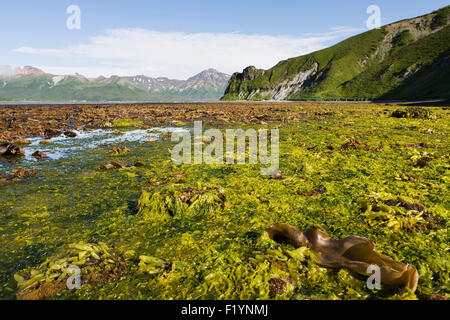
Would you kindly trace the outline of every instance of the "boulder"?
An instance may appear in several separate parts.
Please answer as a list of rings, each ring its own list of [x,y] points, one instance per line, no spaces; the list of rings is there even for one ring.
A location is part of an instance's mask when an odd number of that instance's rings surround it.
[[[33,153],[32,156],[39,160],[45,159],[49,158],[46,154],[41,151],[37,151]]]
[[[0,155],[5,156],[23,156],[25,153],[23,149],[11,143],[4,143],[0,144]]]
[[[45,129],[44,133],[44,137],[45,135],[46,139],[48,139],[59,136],[63,133],[62,132],[57,130],[51,129]]]
[[[73,138],[77,136],[77,134],[75,132],[68,130],[64,132],[64,135],[69,138]]]
[[[102,165],[97,169],[102,170],[120,169],[122,168],[131,167],[131,165],[125,164],[115,161],[111,161],[104,165]]]
[[[24,138],[19,137],[15,139],[11,142],[15,144],[19,144],[28,145],[32,143],[28,140]]]

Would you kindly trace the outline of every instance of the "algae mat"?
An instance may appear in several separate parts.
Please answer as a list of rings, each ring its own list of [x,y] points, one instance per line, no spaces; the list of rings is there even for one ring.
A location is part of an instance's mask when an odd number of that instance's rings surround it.
[[[68,154],[45,161],[33,161],[29,159],[1,160],[1,171],[9,172],[13,167],[36,168],[40,175],[0,188],[0,295],[2,299],[271,299],[422,299],[449,297],[449,183],[450,113],[448,109],[437,107],[429,108],[425,117],[390,117],[402,106],[349,105],[298,106],[290,112],[296,118],[280,122],[262,122],[253,124],[210,122],[208,126],[218,128],[278,128],[280,132],[280,168],[282,180],[260,175],[260,165],[176,165],[171,160],[170,151],[175,145],[162,134],[152,140],[133,139],[111,140],[106,143],[96,143],[96,137],[90,137],[91,147],[72,148]],[[287,223],[304,230],[311,226],[320,228],[337,240],[354,234],[375,241],[378,251],[398,261],[414,265],[421,276],[416,293],[400,287],[383,286],[381,290],[368,290],[365,278],[346,269],[321,268],[313,251],[273,242],[263,230],[275,223]],[[69,275],[66,268],[70,263],[81,266],[81,288],[70,290],[63,284]],[[132,165],[112,170],[97,170],[101,166],[111,161]],[[116,144],[129,148],[130,152],[114,154],[109,152]],[[186,130],[192,129],[189,122],[184,124]]]

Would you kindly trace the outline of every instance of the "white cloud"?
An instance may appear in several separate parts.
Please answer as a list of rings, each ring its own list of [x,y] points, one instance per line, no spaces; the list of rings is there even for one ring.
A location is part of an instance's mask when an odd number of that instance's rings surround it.
[[[259,68],[269,68],[281,60],[301,55],[324,48],[333,41],[355,33],[361,30],[347,27],[337,27],[324,34],[311,34],[300,36],[240,34],[236,32],[230,33],[198,33],[162,32],[143,29],[117,29],[107,30],[104,34],[91,37],[87,43],[60,48],[42,48],[22,47],[15,50],[17,52],[35,55],[58,57],[59,64],[64,66],[38,66],[49,72],[61,74],[78,72],[90,77],[102,75],[109,76],[114,74],[125,75],[145,74],[151,76],[167,76],[173,78],[184,79],[207,68],[213,68],[230,74],[236,71],[240,71],[247,66],[254,65]],[[88,63],[82,67],[73,67],[73,58],[81,58]]]

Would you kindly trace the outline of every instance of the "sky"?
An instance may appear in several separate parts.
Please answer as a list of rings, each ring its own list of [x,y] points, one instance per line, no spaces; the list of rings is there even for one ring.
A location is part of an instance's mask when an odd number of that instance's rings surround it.
[[[0,9],[0,65],[10,65],[16,67],[27,65],[35,66],[53,74],[70,74],[79,73],[89,77],[117,75],[121,76],[144,75],[155,77],[161,76],[177,79],[185,79],[209,68],[214,68],[229,75],[251,65],[266,69],[271,67],[281,60],[305,54],[330,46],[351,36],[368,30],[366,22],[373,13],[367,13],[367,8],[372,5],[379,6],[382,25],[404,19],[422,15],[448,5],[450,1],[436,0],[419,1],[415,0],[314,0],[229,0],[225,1],[215,0],[107,0],[23,0],[7,1],[3,0]],[[81,10],[78,20],[73,11],[66,12],[73,4]],[[79,21],[79,29],[67,26],[68,19],[72,27]]]

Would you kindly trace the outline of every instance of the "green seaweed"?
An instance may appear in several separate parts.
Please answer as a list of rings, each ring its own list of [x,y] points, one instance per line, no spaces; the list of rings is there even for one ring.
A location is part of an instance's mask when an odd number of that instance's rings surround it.
[[[104,243],[128,263],[119,279],[84,283],[79,290],[62,289],[48,299],[409,299],[426,298],[435,293],[450,298],[449,231],[449,115],[448,110],[433,108],[436,119],[402,118],[389,117],[398,106],[356,105],[323,107],[319,110],[306,104],[300,109],[304,114],[297,122],[255,125],[254,128],[280,128],[280,169],[285,179],[276,180],[260,175],[260,164],[232,165],[176,165],[171,160],[169,151],[175,144],[164,140],[153,143],[135,142],[125,144],[133,151],[115,156],[118,161],[125,163],[140,162],[144,165],[114,170],[97,171],[97,167],[110,159],[108,146],[84,150],[72,158],[34,163],[23,167],[38,169],[39,177],[0,188],[0,298],[15,299],[20,291],[13,275],[40,268],[44,262],[60,257],[61,249],[75,243]],[[378,251],[402,262],[413,264],[420,274],[418,289],[415,294],[406,289],[385,286],[379,291],[368,290],[365,278],[350,271],[324,268],[318,265],[314,252],[306,248],[297,249],[287,244],[278,244],[268,238],[264,231],[269,225],[279,222],[289,223],[301,229],[314,226],[339,239],[353,234],[366,237],[375,242]],[[408,209],[387,200],[398,199],[423,207],[433,218],[433,228],[410,229],[402,226],[423,211]],[[340,147],[351,140],[358,140],[368,147],[347,149]],[[415,166],[417,159],[426,155],[434,160],[423,168]],[[139,264],[141,256],[157,258],[152,262]],[[399,228],[388,225],[391,218],[400,222]],[[370,214],[381,212],[387,216],[370,219]],[[221,124],[246,129],[251,125]],[[441,147],[423,149],[420,143]],[[272,283],[278,283],[281,291],[274,291]],[[375,205],[387,208],[373,210]],[[310,192],[319,188],[325,192]],[[429,128],[435,133],[427,134]]]

